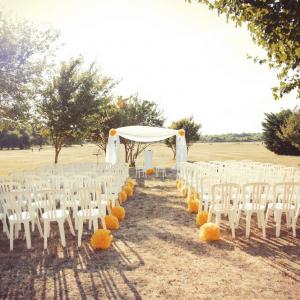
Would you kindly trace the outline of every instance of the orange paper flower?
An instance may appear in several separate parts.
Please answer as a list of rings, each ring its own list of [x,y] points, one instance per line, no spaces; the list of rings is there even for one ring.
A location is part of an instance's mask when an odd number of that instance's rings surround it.
[[[184,129],[180,129],[178,132],[179,135],[183,137],[184,135],[185,137],[185,130]]]
[[[117,133],[116,129],[112,128],[111,130],[110,128],[109,135],[111,136],[115,136]]]
[[[198,201],[191,199],[188,202],[188,209],[187,209],[189,213],[197,213],[199,208],[199,201]]]
[[[149,175],[155,174],[155,169],[154,168],[146,170],[146,174]]]
[[[114,229],[119,229],[119,221],[117,217],[112,215],[107,215],[106,217],[105,215],[105,220],[106,228],[109,229],[116,230]]]
[[[123,202],[127,201],[127,193],[124,191],[123,191],[119,193],[119,199],[122,203]]]
[[[208,212],[206,211],[201,211],[197,214],[196,219],[196,223],[199,227],[200,226],[206,223],[208,219]]]
[[[113,237],[111,234],[110,230],[103,229],[99,229],[92,235],[91,240],[91,246],[95,249],[107,249],[112,246],[111,245],[113,238]]]
[[[127,195],[127,197],[131,197],[133,194],[133,189],[128,185],[126,185],[123,190],[124,190],[124,191]]]
[[[125,216],[125,209],[123,207],[119,206],[116,206],[112,208],[112,215],[118,218],[119,221],[123,220]]]
[[[219,226],[213,223],[207,223],[200,227],[200,239],[206,241],[219,240],[220,238],[220,230]]]

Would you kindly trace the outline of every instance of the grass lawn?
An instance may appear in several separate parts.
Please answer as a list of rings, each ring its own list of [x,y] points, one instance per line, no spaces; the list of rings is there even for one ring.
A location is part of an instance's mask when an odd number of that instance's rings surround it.
[[[236,160],[249,159],[262,162],[269,162],[291,166],[299,166],[300,162],[300,157],[294,156],[280,156],[273,153],[268,150],[260,143],[225,143],[203,144],[197,143],[190,148],[189,157],[189,161],[212,160],[225,160],[234,159]],[[0,151],[0,175],[5,175],[11,172],[23,170],[28,170],[45,165],[53,164],[54,158],[54,151],[52,147],[46,147],[40,151],[35,148],[33,152],[30,150],[4,150]],[[66,147],[62,149],[59,159],[59,163],[65,164],[75,162],[96,162],[97,158],[94,154],[97,153],[97,147],[93,145],[84,145],[83,147],[79,146]],[[163,166],[170,167],[176,163],[172,158],[173,155],[171,150],[162,144],[154,144],[149,148],[153,150],[153,162],[155,166]],[[142,164],[144,155],[140,155],[137,164]],[[105,161],[104,153],[99,156],[99,161]]]

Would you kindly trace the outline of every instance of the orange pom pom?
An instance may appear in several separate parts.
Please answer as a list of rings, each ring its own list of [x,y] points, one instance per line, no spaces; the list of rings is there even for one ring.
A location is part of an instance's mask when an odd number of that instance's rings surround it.
[[[178,182],[176,185],[176,186],[179,191],[182,187],[182,183],[179,179]]]
[[[111,136],[115,136],[117,133],[116,129],[112,128],[111,130],[110,128],[109,135]]]
[[[199,227],[200,226],[206,223],[208,219],[208,212],[206,211],[201,211],[197,214],[196,219],[196,223]]]
[[[148,169],[146,170],[146,174],[149,175],[155,174],[155,170],[153,167],[152,169]]]
[[[220,230],[219,226],[213,223],[207,223],[202,226],[201,225],[200,232],[200,239],[205,241],[218,240],[220,239]]]
[[[105,222],[107,229],[116,230],[114,229],[119,229],[119,221],[117,217],[112,215],[109,215],[105,216]]]
[[[111,234],[110,230],[103,229],[99,229],[92,235],[91,240],[91,246],[95,249],[107,249],[112,246],[111,245],[113,238],[113,237]]]
[[[132,190],[133,190],[135,186],[134,183],[133,183],[129,181],[127,181],[126,184],[126,186],[128,186],[132,188]]]
[[[127,197],[131,197],[133,194],[133,189],[128,185],[127,184],[124,188],[124,191],[127,195]]]
[[[183,137],[184,135],[185,137],[185,130],[184,129],[180,129],[178,132],[179,135]]]
[[[119,206],[116,206],[112,208],[112,215],[116,217],[118,217],[116,218],[120,221],[124,219],[125,215],[125,209],[123,207]]]
[[[123,191],[119,193],[119,199],[122,203],[123,202],[127,201],[127,193],[124,191]]]
[[[184,186],[182,186],[180,192],[183,197],[186,197],[187,195],[188,189]]]
[[[199,208],[199,201],[193,200],[189,200],[188,203],[188,209],[187,209],[189,213],[197,213]]]

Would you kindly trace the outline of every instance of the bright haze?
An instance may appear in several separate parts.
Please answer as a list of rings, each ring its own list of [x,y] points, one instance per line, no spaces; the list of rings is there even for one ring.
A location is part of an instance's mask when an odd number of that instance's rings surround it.
[[[2,0],[1,7],[7,13],[36,22],[47,22],[61,31],[61,40],[65,44],[59,54],[61,60],[82,54],[87,62],[96,61],[102,72],[120,81],[114,93],[126,96],[137,93],[141,98],[155,101],[164,112],[167,126],[174,120],[192,115],[198,121],[202,123],[202,134],[210,134],[252,132],[260,132],[265,112],[277,112],[282,108],[294,108],[298,103],[294,93],[277,102],[272,97],[271,87],[277,84],[276,74],[266,66],[255,64],[246,55],[264,55],[263,51],[253,43],[247,28],[235,28],[234,23],[226,23],[226,19],[209,10],[206,6],[196,3],[190,4],[184,0],[28,0]]]

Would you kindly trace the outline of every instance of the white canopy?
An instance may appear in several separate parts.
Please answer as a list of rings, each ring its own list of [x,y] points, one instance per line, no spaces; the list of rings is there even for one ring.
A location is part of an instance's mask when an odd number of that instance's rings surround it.
[[[155,142],[163,140],[168,138],[177,134],[177,130],[170,129],[166,128],[162,128],[145,126],[130,126],[126,127],[122,127],[117,129],[117,134],[122,137],[131,140],[138,142]]]
[[[187,161],[187,148],[185,138],[183,134],[183,136],[178,134],[178,130],[163,128],[144,126],[130,126],[126,127],[123,127],[116,129],[116,135],[109,135],[108,143],[106,150],[106,162],[109,162],[113,164],[119,162],[120,154],[120,143],[119,136],[120,136],[126,139],[132,140],[137,142],[141,142],[148,143],[160,141],[176,135],[176,163]]]

